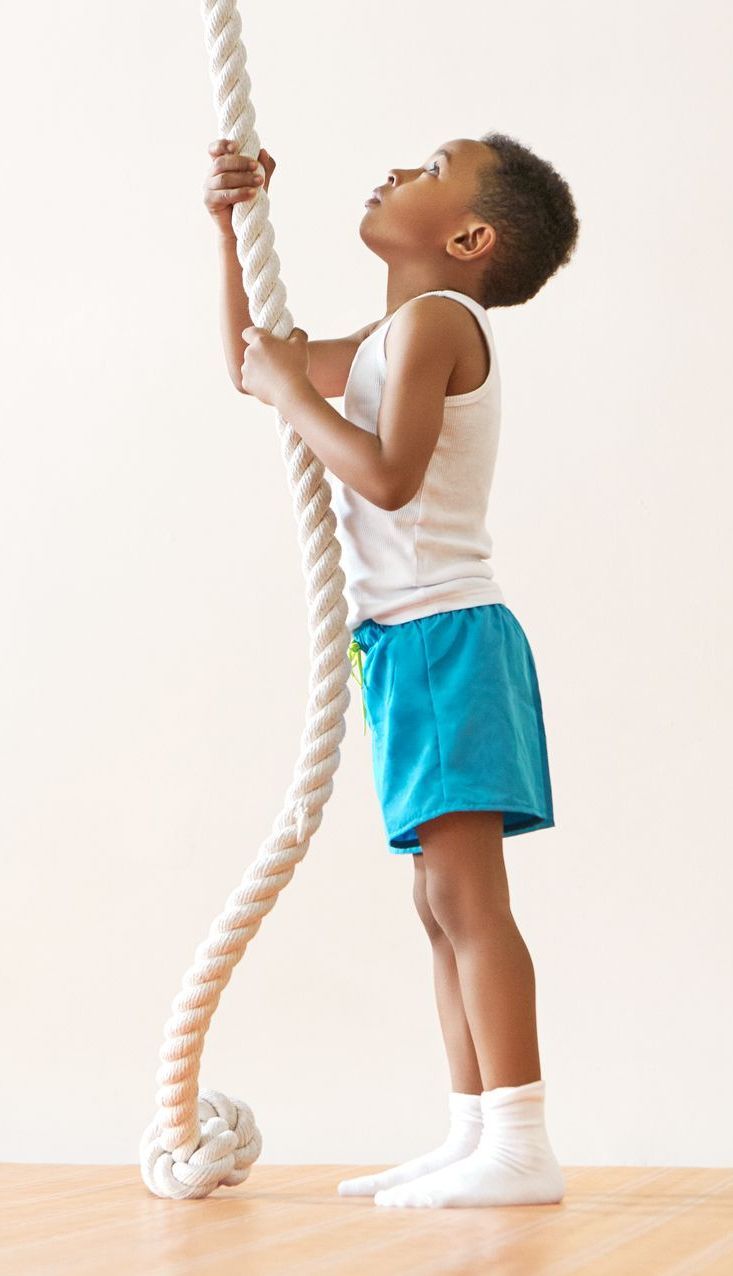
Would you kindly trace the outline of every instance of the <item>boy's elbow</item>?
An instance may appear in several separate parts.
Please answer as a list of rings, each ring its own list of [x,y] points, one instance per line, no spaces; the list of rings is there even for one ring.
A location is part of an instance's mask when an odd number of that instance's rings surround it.
[[[401,500],[390,496],[380,501],[380,506],[383,510],[392,512],[400,508],[405,503]]]
[[[404,483],[397,486],[388,485],[383,494],[382,500],[379,502],[382,508],[388,511],[395,511],[401,508],[408,503],[414,493],[406,490]]]

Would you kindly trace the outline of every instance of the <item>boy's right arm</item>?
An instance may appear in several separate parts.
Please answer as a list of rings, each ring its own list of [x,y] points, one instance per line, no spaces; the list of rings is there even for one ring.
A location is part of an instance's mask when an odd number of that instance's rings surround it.
[[[381,320],[376,320],[343,338],[327,339],[308,341],[308,349],[309,361],[308,376],[315,389],[325,398],[341,398],[344,394],[346,383],[355,355],[361,343]]]
[[[233,203],[255,199],[260,184],[267,191],[277,162],[262,148],[256,161],[239,154],[235,143],[221,137],[208,145],[213,162],[204,184],[204,201],[216,227],[220,270],[220,327],[228,372],[236,389],[242,394],[241,373],[246,345],[241,332],[253,323],[244,289],[231,215]],[[308,342],[309,378],[313,386],[325,398],[342,397],[355,353],[361,342],[381,320],[376,320],[344,338]]]
[[[243,286],[242,272],[236,249],[236,238],[221,235],[219,241],[219,255],[221,278],[221,299],[220,324],[227,366],[231,380],[237,390],[244,395],[241,383],[241,372],[246,344],[241,335],[242,331],[254,322],[249,313],[248,302]],[[315,389],[325,398],[337,398],[343,396],[350,368],[359,345],[381,320],[377,320],[342,338],[308,341],[309,370],[308,376]]]

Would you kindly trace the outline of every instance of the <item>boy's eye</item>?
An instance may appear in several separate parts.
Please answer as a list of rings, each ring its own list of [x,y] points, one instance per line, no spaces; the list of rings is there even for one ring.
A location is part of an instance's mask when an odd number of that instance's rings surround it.
[[[425,167],[425,171],[429,171],[434,168],[437,168],[439,173],[439,165],[438,161],[433,161]]]

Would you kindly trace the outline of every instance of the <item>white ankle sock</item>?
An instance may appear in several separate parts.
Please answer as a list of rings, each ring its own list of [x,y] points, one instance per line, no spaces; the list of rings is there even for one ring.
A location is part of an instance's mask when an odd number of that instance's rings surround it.
[[[402,1184],[463,1159],[478,1146],[482,1129],[481,1100],[480,1095],[450,1091],[449,1096],[449,1107],[450,1127],[448,1136],[442,1144],[433,1151],[398,1166],[376,1174],[342,1180],[338,1185],[338,1193],[343,1196],[352,1195],[363,1195],[372,1196],[378,1191]]]
[[[483,1131],[477,1149],[461,1160],[400,1186],[378,1191],[375,1195],[375,1204],[387,1206],[414,1206],[435,1207],[557,1203],[563,1198],[565,1188],[564,1177],[550,1145],[544,1122],[545,1081],[542,1079],[516,1087],[498,1087],[481,1093]]]

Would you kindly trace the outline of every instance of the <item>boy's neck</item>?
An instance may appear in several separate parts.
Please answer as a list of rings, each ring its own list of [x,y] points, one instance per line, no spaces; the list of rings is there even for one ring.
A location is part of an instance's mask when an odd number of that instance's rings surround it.
[[[413,266],[401,271],[391,266],[388,270],[387,293],[385,319],[410,299],[426,292],[446,289],[461,292],[480,302],[478,285],[472,278],[468,278],[468,272],[464,270],[460,275],[449,270],[437,270],[433,264],[423,269]]]

